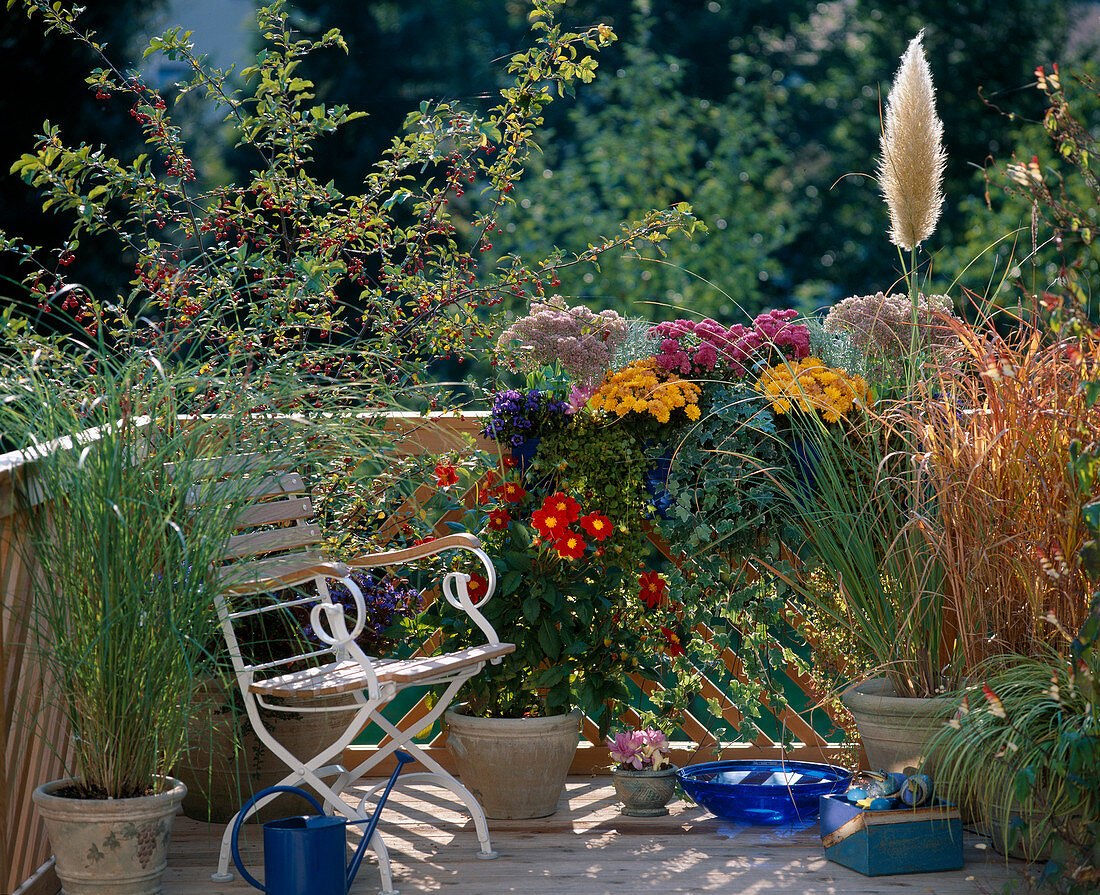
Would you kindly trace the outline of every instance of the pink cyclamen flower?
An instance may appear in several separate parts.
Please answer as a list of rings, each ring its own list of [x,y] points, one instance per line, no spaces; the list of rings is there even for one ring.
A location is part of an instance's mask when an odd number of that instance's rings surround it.
[[[643,766],[643,759],[642,755],[643,743],[640,732],[635,731],[631,732],[621,732],[615,735],[614,739],[609,739],[607,743],[612,760],[625,767],[630,766],[637,770],[641,770]]]
[[[662,731],[652,728],[648,728],[640,733],[644,749],[649,755],[656,751],[667,751],[669,745],[667,737]]]

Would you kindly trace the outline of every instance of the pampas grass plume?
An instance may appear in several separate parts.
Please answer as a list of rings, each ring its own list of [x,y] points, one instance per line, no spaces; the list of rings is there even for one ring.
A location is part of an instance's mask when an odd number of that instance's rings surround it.
[[[942,143],[943,124],[935,112],[935,93],[928,64],[922,46],[923,29],[910,43],[904,54],[887,98],[878,172],[878,178],[891,218],[891,242],[910,251],[934,232],[944,201],[942,185],[946,156]]]

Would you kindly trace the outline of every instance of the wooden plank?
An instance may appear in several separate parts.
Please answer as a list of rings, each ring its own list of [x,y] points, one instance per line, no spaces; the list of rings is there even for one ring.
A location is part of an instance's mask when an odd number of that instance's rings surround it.
[[[30,794],[40,782],[59,777],[69,752],[67,728],[58,706],[45,695],[52,690],[38,665],[32,643],[36,622],[32,615],[33,568],[28,567],[25,542],[27,526],[23,510],[0,519],[0,582],[3,586],[3,599],[0,603],[0,784],[4,787],[0,797],[0,892],[13,892],[50,858],[50,852],[44,829],[34,810]]]
[[[223,501],[234,503],[243,503],[255,501],[268,497],[305,493],[305,485],[302,476],[296,472],[286,472],[270,475],[191,486],[187,498],[189,503],[197,503],[200,499],[213,503]]]
[[[379,681],[392,681],[402,684],[409,684],[428,681],[443,675],[448,675],[458,670],[512,653],[515,649],[515,645],[510,643],[501,643],[492,645],[475,646],[439,656],[402,660],[384,668],[379,677]]]
[[[295,496],[290,498],[273,500],[249,506],[241,510],[237,517],[236,524],[238,529],[298,521],[310,518],[314,515],[314,507],[310,498],[302,496]]]
[[[844,764],[845,750],[838,746],[821,747],[795,743],[790,751],[784,751],[781,746],[763,748],[752,743],[733,742],[706,749],[689,742],[673,742],[671,752],[672,762],[679,767],[716,760],[782,759],[834,764]],[[611,763],[606,745],[582,740],[571,764],[570,775],[609,776]],[[355,767],[380,750],[378,745],[351,745],[344,750],[342,763],[349,768]],[[428,755],[452,772],[457,770],[445,745],[445,738],[437,737],[429,745],[420,745]],[[372,769],[372,773],[387,775],[394,769],[394,762],[388,758]]]
[[[322,541],[320,528],[315,525],[296,525],[287,527],[232,536],[227,542],[224,558],[228,559],[252,556],[316,545]]]
[[[307,551],[302,553],[234,563],[221,567],[218,571],[219,580],[228,593],[238,595],[250,595],[295,585],[319,575],[342,577],[343,569],[324,555],[313,551]]]
[[[451,795],[435,788],[396,788],[382,813],[379,830],[389,849],[396,888],[406,895],[517,895],[626,895],[630,893],[697,895],[704,893],[798,893],[806,895],[881,895],[885,890],[900,895],[974,895],[977,880],[982,890],[995,891],[1019,876],[1019,865],[977,847],[983,842],[971,833],[964,836],[966,867],[961,871],[868,878],[825,859],[816,827],[748,827],[717,819],[702,808],[675,798],[666,817],[634,818],[623,816],[608,778],[569,778],[554,815],[542,819],[488,821],[497,860],[479,860],[474,826]],[[221,827],[178,817],[172,839],[164,895],[243,895],[256,892],[238,877],[230,883],[212,884],[208,876],[216,863]],[[379,890],[376,865],[366,862],[348,895],[362,895]],[[241,851],[248,866],[262,868],[260,836],[251,832]],[[349,788],[344,797],[351,805],[363,788]]]
[[[223,456],[203,458],[165,464],[165,473],[170,478],[176,478],[181,471],[186,472],[188,481],[239,476],[258,470],[270,473],[278,469],[294,468],[295,463],[291,457],[273,452],[245,452]]]

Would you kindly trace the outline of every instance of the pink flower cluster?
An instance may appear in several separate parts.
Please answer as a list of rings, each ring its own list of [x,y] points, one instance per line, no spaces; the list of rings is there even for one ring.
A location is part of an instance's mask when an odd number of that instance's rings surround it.
[[[664,733],[651,727],[644,730],[635,730],[617,733],[614,738],[607,741],[611,759],[623,769],[646,770],[658,770],[670,764],[668,739]]]
[[[627,323],[617,312],[609,310],[594,313],[586,307],[534,302],[528,315],[518,319],[500,334],[497,345],[498,351],[515,356],[521,369],[531,369],[557,362],[568,375],[583,386],[598,383],[610,366],[612,357],[627,336]]]
[[[768,311],[757,316],[749,328],[736,323],[727,330],[710,318],[698,321],[684,319],[658,324],[650,330],[650,336],[661,339],[657,361],[660,368],[686,377],[711,374],[720,364],[739,377],[744,375],[746,366],[753,360],[766,360],[774,352],[794,361],[810,355],[809,333],[805,325],[792,323],[799,313],[790,309]]]

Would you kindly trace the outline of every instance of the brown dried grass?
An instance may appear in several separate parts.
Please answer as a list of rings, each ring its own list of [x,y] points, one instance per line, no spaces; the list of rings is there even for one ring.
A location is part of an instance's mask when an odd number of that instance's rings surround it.
[[[1070,443],[1076,438],[1086,444],[1100,441],[1100,406],[1088,408],[1081,385],[1100,376],[1100,358],[1095,336],[1051,344],[1034,328],[1023,326],[1006,339],[995,336],[989,328],[955,324],[962,350],[952,363],[941,365],[928,387],[930,394],[911,421],[922,445],[921,486],[936,508],[934,525],[927,534],[943,567],[945,646],[970,671],[990,656],[1008,653],[1034,654],[1040,643],[1064,648],[1053,626],[1044,619],[1051,613],[1073,631],[1082,623],[1088,610],[1089,585],[1074,559],[1086,536],[1080,509],[1091,495],[1082,495],[1068,471]]]

